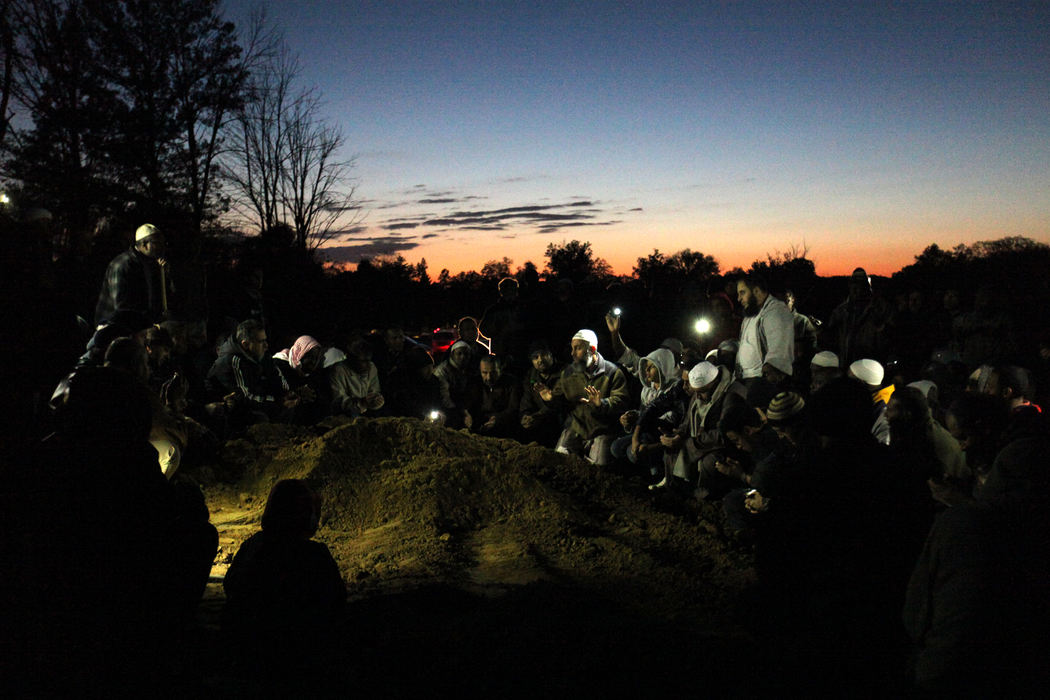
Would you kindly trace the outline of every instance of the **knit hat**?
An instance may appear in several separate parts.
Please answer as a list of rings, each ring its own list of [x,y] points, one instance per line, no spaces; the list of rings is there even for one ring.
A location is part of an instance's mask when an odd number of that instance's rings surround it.
[[[598,340],[595,332],[588,329],[580,329],[572,338],[572,340],[582,339],[588,342],[588,344],[592,349],[597,350],[597,344]]]
[[[826,368],[839,368],[839,359],[835,352],[828,351],[822,351],[815,354],[810,362],[813,367]]]
[[[782,392],[777,394],[769,404],[767,411],[767,420],[774,424],[787,422],[802,411],[805,406],[805,401],[800,395],[794,392]]]
[[[319,346],[320,344],[317,340],[310,336],[304,335],[297,339],[290,349],[285,351],[290,365],[294,368],[299,368],[304,355],[314,348]]]
[[[156,226],[147,223],[137,227],[135,234],[135,239],[136,243],[152,236],[159,231]]]
[[[694,366],[689,372],[688,377],[690,386],[694,389],[699,389],[710,384],[718,378],[719,374],[718,368],[713,364],[707,361],[703,361]]]
[[[880,387],[885,374],[883,366],[875,360],[871,359],[862,359],[854,362],[849,366],[849,371],[857,378],[869,386]]]

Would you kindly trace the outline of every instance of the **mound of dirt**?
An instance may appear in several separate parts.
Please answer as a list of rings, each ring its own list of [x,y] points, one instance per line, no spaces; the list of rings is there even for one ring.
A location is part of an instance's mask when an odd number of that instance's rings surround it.
[[[436,585],[496,596],[534,585],[562,587],[628,611],[720,636],[732,634],[731,612],[740,594],[755,580],[750,558],[728,545],[698,506],[652,500],[645,486],[602,471],[587,462],[534,445],[474,436],[412,419],[334,420],[314,431],[286,426],[256,426],[245,439],[226,444],[221,463],[207,474],[205,491],[222,543],[216,572],[221,574],[242,541],[256,531],[270,486],[282,478],[303,478],[323,495],[324,505],[318,539],[328,545],[346,579],[353,599],[409,591]]]

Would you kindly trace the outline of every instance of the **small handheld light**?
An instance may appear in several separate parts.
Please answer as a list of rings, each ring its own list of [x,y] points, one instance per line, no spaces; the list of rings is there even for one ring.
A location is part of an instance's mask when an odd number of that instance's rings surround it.
[[[711,325],[709,321],[705,318],[701,318],[696,321],[694,325],[694,329],[697,334],[702,335],[708,333],[711,329]]]
[[[611,309],[611,314],[616,317],[622,316],[621,315],[623,310],[619,307],[615,307]]]
[[[435,421],[439,418],[440,414],[438,410],[432,410],[429,414],[429,418],[431,421]]]

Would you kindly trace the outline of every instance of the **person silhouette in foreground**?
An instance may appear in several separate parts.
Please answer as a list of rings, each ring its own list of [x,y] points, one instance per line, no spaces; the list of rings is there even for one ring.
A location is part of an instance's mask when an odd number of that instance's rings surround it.
[[[319,524],[321,500],[302,480],[286,479],[275,484],[269,495],[262,519],[262,530],[252,536],[241,545],[225,577],[224,586],[226,597],[226,626],[235,631],[267,631],[271,632],[323,630],[337,626],[345,604],[346,588],[336,563],[326,545],[311,539]]]

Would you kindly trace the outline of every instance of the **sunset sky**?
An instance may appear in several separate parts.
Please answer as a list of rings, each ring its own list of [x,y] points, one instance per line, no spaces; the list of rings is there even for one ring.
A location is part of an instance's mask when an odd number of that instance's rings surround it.
[[[930,242],[945,246],[1016,235],[1050,242],[1050,3],[1038,2],[533,2],[360,2],[227,0],[225,13],[240,26],[260,3],[302,61],[304,81],[323,92],[328,118],[344,127],[365,213],[359,226],[338,236],[326,253],[331,260],[356,261],[362,255],[401,253],[412,263],[426,257],[430,271],[478,269],[490,259],[532,260],[542,269],[547,243],[583,239],[618,272],[628,274],[638,256],[689,248],[713,255],[725,269],[804,245],[821,275],[843,274],[862,264],[872,273],[888,274],[907,264]]]

